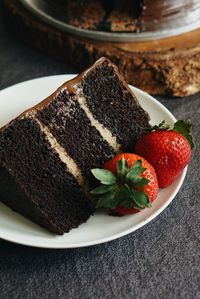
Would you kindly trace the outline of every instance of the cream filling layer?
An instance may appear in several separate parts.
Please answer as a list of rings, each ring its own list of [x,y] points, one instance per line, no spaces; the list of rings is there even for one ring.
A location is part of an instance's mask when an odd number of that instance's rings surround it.
[[[92,126],[94,126],[99,132],[104,140],[117,152],[120,150],[120,145],[117,141],[116,137],[112,135],[112,133],[96,119],[94,117],[88,107],[86,99],[83,95],[78,95],[77,98],[78,103],[85,113],[90,121]]]
[[[56,139],[49,130],[47,126],[43,125],[37,118],[34,118],[34,119],[39,126],[42,133],[43,132],[44,133],[46,137],[52,148],[56,151],[59,156],[60,160],[66,165],[69,171],[75,178],[79,184],[80,185],[82,186],[86,193],[87,191],[88,193],[88,188],[85,181],[83,176],[80,170],[77,165],[74,161],[68,154],[64,148],[58,143]]]

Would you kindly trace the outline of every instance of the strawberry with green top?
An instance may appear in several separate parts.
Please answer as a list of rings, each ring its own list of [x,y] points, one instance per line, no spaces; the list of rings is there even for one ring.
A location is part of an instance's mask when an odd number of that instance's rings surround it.
[[[190,161],[192,149],[194,146],[193,138],[191,134],[191,124],[190,120],[180,120],[175,123],[173,129],[172,129],[167,125],[163,121],[160,125],[152,127],[152,131],[143,136],[137,143],[135,148],[137,154],[143,156],[155,169],[157,175],[159,186],[160,188],[164,188],[170,185],[177,177],[180,173]]]
[[[158,193],[158,184],[156,174],[154,168],[143,158],[134,154],[124,153],[118,155],[113,159],[104,164],[104,169],[92,169],[93,176],[101,182],[101,185],[91,191],[97,198],[97,207],[103,207],[113,211],[121,215],[127,215],[132,214],[151,206],[151,204],[155,199]]]

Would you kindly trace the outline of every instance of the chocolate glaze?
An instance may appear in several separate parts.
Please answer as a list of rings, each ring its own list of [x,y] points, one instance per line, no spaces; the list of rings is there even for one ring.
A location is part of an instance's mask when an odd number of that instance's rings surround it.
[[[89,68],[74,78],[64,83],[54,92],[49,96],[37,104],[31,107],[23,112],[13,120],[17,119],[21,119],[28,114],[30,114],[30,116],[33,116],[39,111],[46,107],[62,89],[67,89],[70,94],[74,94],[76,93],[76,89],[75,86],[79,84],[81,81],[86,72],[87,72],[91,69],[97,64],[102,62],[103,61],[108,59],[104,58],[100,58],[98,61]],[[5,127],[6,129],[7,124],[0,128],[0,132],[2,132]]]
[[[80,74],[74,78],[64,83],[53,93],[45,99],[43,100],[39,103],[21,113],[19,116],[14,119],[21,119],[26,116],[34,117],[37,113],[39,111],[40,111],[50,104],[51,102],[58,93],[63,89],[67,89],[70,95],[71,94],[75,94],[76,92],[76,86],[81,85],[81,81],[83,80],[85,75],[99,64],[106,62],[114,68],[121,81],[122,81],[125,87],[132,93],[132,91],[128,86],[124,79],[120,74],[117,67],[108,59],[104,57],[102,57],[96,61],[93,65]],[[6,128],[8,124],[4,125],[1,129],[0,127],[0,132],[1,132]]]

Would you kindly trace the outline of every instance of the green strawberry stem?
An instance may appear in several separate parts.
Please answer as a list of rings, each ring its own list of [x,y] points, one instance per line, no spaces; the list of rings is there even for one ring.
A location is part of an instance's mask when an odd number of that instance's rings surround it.
[[[149,129],[147,129],[147,132],[151,131],[164,130],[173,130],[183,135],[187,140],[191,147],[191,149],[193,149],[195,145],[193,136],[192,135],[192,124],[189,118],[184,120],[180,120],[174,123],[174,127],[172,128],[168,123],[167,125],[164,119],[160,124],[153,126]]]
[[[192,135],[192,124],[190,119],[185,119],[187,120],[180,120],[175,123],[174,126],[173,130],[178,132],[184,136],[188,141],[189,145],[190,143],[191,149],[193,149],[195,145],[193,136]]]
[[[149,180],[141,176],[145,170],[142,166],[142,161],[138,160],[129,168],[126,160],[123,158],[117,162],[116,167],[116,175],[109,171],[104,169],[100,169],[96,168],[91,170],[96,179],[100,181],[101,185],[92,190],[91,193],[94,194],[97,199],[97,207],[103,207],[109,209],[113,209],[119,206],[122,206],[129,209],[135,208],[141,210],[145,208],[151,206],[149,199],[146,193],[143,191],[138,190],[138,188],[142,188],[148,184]]]

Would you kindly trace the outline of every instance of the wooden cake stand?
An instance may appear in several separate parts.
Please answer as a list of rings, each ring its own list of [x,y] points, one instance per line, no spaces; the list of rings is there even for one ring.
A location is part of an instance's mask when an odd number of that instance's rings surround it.
[[[27,10],[18,0],[3,0],[4,10],[7,20],[22,38],[30,45],[68,63],[74,64],[77,68],[82,69],[88,66],[101,56],[105,56],[116,63],[128,82],[145,91],[152,94],[169,94],[175,96],[185,96],[194,94],[200,91],[200,29],[195,30],[178,36],[152,41],[140,42],[111,42],[99,41],[78,36],[64,32],[46,23]]]

